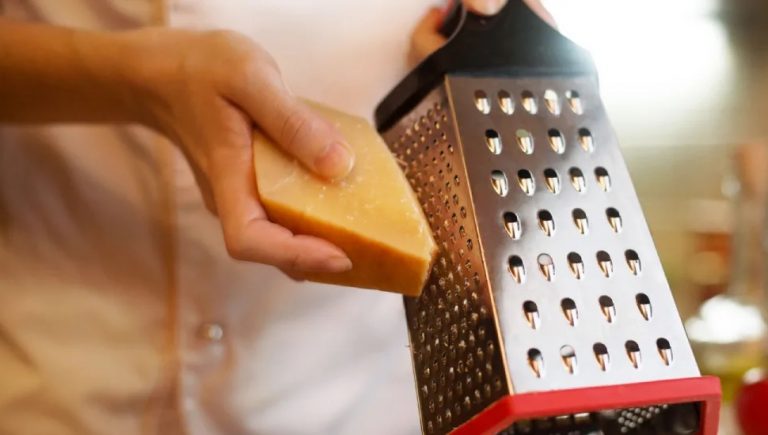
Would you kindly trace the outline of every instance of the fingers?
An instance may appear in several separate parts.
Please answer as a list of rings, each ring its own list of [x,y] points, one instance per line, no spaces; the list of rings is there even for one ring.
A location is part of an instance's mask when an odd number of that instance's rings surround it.
[[[478,14],[485,15],[493,15],[499,12],[504,6],[508,0],[462,0],[466,8]]]
[[[445,42],[445,38],[438,32],[444,18],[444,12],[439,8],[434,7],[428,10],[414,29],[411,36],[411,44],[409,56],[409,60],[411,64],[416,64],[425,58],[430,54],[442,46]]]

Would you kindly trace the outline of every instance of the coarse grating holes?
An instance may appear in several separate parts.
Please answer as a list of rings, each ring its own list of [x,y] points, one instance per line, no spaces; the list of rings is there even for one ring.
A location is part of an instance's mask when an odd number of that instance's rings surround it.
[[[594,171],[596,178],[598,184],[604,192],[609,192],[612,186],[611,183],[611,179],[609,174],[607,170],[603,167],[597,167]]]
[[[508,180],[505,173],[500,170],[493,170],[491,173],[491,184],[494,190],[499,196],[504,197],[508,194],[509,185],[508,184]]]
[[[538,109],[538,104],[536,98],[532,92],[528,90],[524,90],[521,95],[521,99],[522,105],[527,112],[533,115],[537,113]]]
[[[583,150],[590,153],[594,152],[595,147],[594,140],[592,134],[590,130],[586,128],[579,128],[578,133],[579,138],[578,140]]]
[[[516,140],[520,149],[526,154],[529,155],[534,152],[534,139],[530,132],[524,129],[517,129],[516,132]]]
[[[508,257],[508,269],[513,279],[518,283],[524,282],[526,275],[524,264],[522,258],[516,255]]]
[[[528,196],[532,196],[535,192],[535,182],[533,176],[529,170],[525,169],[520,169],[517,174],[518,178],[518,183],[522,191]]]
[[[579,208],[575,208],[572,212],[572,216],[574,224],[581,235],[585,235],[588,233],[589,225],[588,219],[586,214],[583,209]]]
[[[606,209],[606,215],[609,224],[614,233],[619,233],[623,230],[623,225],[621,216],[618,210],[612,207]]]
[[[613,301],[609,296],[604,295],[599,297],[598,301],[600,306],[601,311],[608,323],[613,323],[616,318],[616,309],[615,305]]]
[[[548,168],[543,171],[546,186],[549,191],[554,194],[559,194],[561,186],[559,174],[552,168]]]
[[[636,303],[639,311],[643,318],[647,321],[652,318],[652,307],[651,302],[649,298],[646,294],[642,293],[638,293],[635,297]]]
[[[552,114],[556,116],[560,115],[560,103],[559,98],[556,92],[551,89],[546,89],[543,95],[544,101],[548,111]]]
[[[659,338],[656,342],[657,348],[660,356],[665,365],[670,366],[673,359],[673,355],[670,343],[667,339],[663,338]]]
[[[567,255],[568,264],[573,274],[576,279],[581,279],[584,275],[584,264],[582,259],[580,255],[576,252],[572,252]]]
[[[540,271],[547,281],[553,281],[555,276],[555,267],[554,262],[551,256],[547,254],[540,254],[537,258],[537,263],[538,261]]]
[[[537,214],[540,229],[548,236],[552,236],[555,231],[555,224],[554,219],[551,213],[547,210],[540,210]]]
[[[631,272],[635,275],[639,275],[641,271],[641,264],[640,259],[636,251],[630,249],[625,251],[625,257],[629,268]]]
[[[609,367],[610,363],[610,358],[607,347],[602,343],[598,342],[593,345],[593,351],[598,364],[602,371],[607,371]]]
[[[563,154],[565,150],[565,140],[562,134],[558,129],[553,128],[548,130],[548,134],[550,145],[553,151],[554,151],[558,154]]]
[[[514,101],[508,91],[503,90],[498,92],[497,96],[498,98],[498,102],[499,106],[503,113],[509,115],[513,114],[514,110]]]
[[[518,217],[515,213],[511,212],[505,212],[503,215],[503,223],[505,230],[510,237],[515,240],[519,239],[522,232],[522,228],[521,223]]]
[[[477,110],[484,114],[490,113],[491,107],[490,102],[485,92],[481,90],[476,90],[474,94],[474,100],[475,106]]]
[[[523,310],[524,316],[529,326],[533,329],[537,329],[540,325],[541,320],[540,315],[537,304],[535,302],[528,300],[523,303]]]
[[[561,308],[566,320],[570,326],[576,326],[579,317],[578,310],[576,304],[574,300],[570,298],[564,298],[561,302]]]
[[[580,115],[583,114],[583,105],[580,96],[578,92],[574,90],[569,90],[565,92],[565,96],[567,100],[569,106],[573,113]]]
[[[628,357],[632,365],[636,369],[640,368],[641,363],[641,352],[638,343],[633,340],[628,340],[625,344],[625,349]]]
[[[577,361],[575,349],[569,345],[565,345],[560,348],[560,354],[563,361],[565,367],[569,374],[575,374],[577,366]]]
[[[571,181],[571,183],[575,190],[580,193],[584,193],[587,189],[586,185],[586,181],[582,171],[576,167],[571,167],[569,170],[569,174]]]
[[[493,129],[489,129],[485,131],[486,144],[488,148],[492,154],[497,155],[501,153],[502,149],[502,144],[501,139],[499,133]]]
[[[605,251],[602,250],[597,252],[596,256],[598,265],[601,271],[606,278],[610,278],[613,273],[613,265],[612,260],[609,254]]]
[[[544,376],[544,360],[541,351],[535,348],[530,348],[527,353],[528,364],[532,370],[536,377],[540,378]]]

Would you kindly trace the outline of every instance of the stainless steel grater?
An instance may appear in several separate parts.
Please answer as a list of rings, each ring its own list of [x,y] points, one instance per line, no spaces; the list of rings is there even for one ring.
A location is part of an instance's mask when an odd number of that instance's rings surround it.
[[[458,433],[549,434],[716,433],[720,383],[715,378],[701,377],[613,131],[600,100],[595,69],[587,53],[544,23],[519,0],[511,0],[496,17],[479,17],[458,8],[452,21],[456,29],[447,44],[413,71],[382,102],[375,112],[378,128],[402,166],[425,211],[441,251],[421,297],[404,299],[424,434]]]

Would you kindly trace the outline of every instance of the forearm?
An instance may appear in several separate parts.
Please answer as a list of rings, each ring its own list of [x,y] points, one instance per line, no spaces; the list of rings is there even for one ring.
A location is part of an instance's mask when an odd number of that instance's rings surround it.
[[[0,18],[0,123],[75,122],[146,122],[138,101],[142,98],[142,80],[140,48],[128,34],[88,32],[45,25],[16,22]]]

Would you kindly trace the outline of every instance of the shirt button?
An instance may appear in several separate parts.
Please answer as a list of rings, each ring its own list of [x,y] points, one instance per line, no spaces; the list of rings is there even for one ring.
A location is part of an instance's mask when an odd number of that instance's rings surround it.
[[[206,340],[213,341],[219,341],[223,338],[224,334],[224,329],[220,324],[214,323],[204,323],[199,327],[198,332],[199,337]]]

